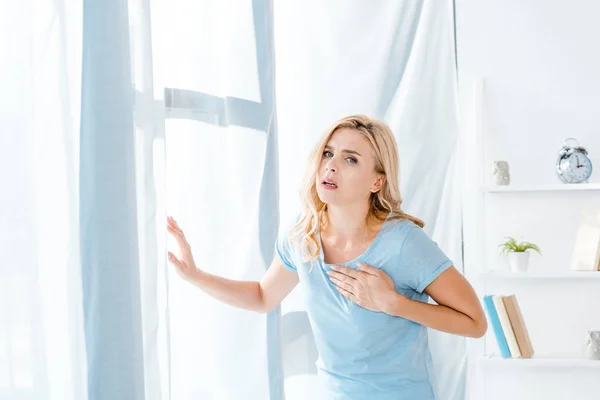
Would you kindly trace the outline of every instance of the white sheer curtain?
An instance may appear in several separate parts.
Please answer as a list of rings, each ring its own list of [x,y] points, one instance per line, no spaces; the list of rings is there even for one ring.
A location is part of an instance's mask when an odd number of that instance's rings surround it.
[[[1,14],[1,53],[6,62],[1,66],[3,89],[1,120],[2,183],[8,194],[1,199],[0,326],[0,399],[95,399],[242,398],[278,398],[281,390],[273,360],[278,359],[276,312],[269,316],[240,312],[209,302],[199,291],[174,278],[169,296],[165,257],[166,175],[164,86],[185,89],[167,91],[170,108],[169,206],[190,235],[200,265],[211,271],[234,277],[259,278],[270,261],[277,223],[275,132],[270,2],[236,3],[153,2],[112,0],[104,2],[53,2],[44,6],[17,2]],[[209,112],[193,108],[195,98],[180,95],[187,90],[208,96]],[[182,104],[191,99],[190,120],[177,120]],[[173,38],[184,41],[183,49],[173,45]],[[229,77],[241,74],[236,83]]]
[[[77,400],[86,398],[86,367],[84,347],[80,266],[79,262],[78,183],[80,80],[71,78],[81,76],[81,3],[59,1],[47,3],[16,2],[3,5],[0,15],[0,53],[3,61],[0,66],[0,181],[2,192],[0,199],[0,399],[34,399]]]
[[[276,121],[275,116],[271,1],[200,1],[174,0],[153,9],[157,42],[158,78],[166,88],[167,211],[176,218],[186,234],[199,268],[230,279],[260,280],[272,260],[278,223]],[[278,312],[262,315],[221,304],[171,272],[169,299],[172,394],[173,399],[280,399],[282,390],[279,368]]]
[[[223,276],[239,279],[259,279],[270,263],[280,218],[284,227],[298,210],[297,190],[308,152],[321,132],[334,120],[350,113],[366,113],[385,119],[396,133],[401,152],[405,210],[426,220],[429,231],[461,268],[458,192],[455,182],[457,136],[452,1],[314,2],[146,0],[94,2],[13,3],[0,14],[0,80],[3,91],[0,110],[0,182],[4,190],[0,203],[0,399],[237,399],[281,399],[284,391],[288,400],[310,398],[316,354],[298,290],[284,302],[281,312],[259,315],[221,305],[173,275],[165,263],[166,234],[163,226],[167,212],[176,217],[186,232],[200,267]],[[465,351],[462,339],[431,333],[441,399],[462,399]]]
[[[0,399],[168,399],[166,336],[165,305],[164,253],[165,239],[163,214],[158,213],[164,158],[160,143],[161,128],[164,124],[164,103],[154,99],[151,56],[148,4],[142,1],[109,0],[104,2],[17,2],[4,6],[0,15],[0,53],[4,62],[0,67],[0,85],[3,89],[0,110],[0,182],[4,189],[0,205]]]

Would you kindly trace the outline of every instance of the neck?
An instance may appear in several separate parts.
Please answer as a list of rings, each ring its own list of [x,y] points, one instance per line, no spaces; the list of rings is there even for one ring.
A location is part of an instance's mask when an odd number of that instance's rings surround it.
[[[369,229],[369,221],[367,219],[369,208],[369,204],[359,204],[340,206],[327,206],[327,214],[328,222],[326,228],[327,234],[341,238],[352,238],[361,237],[365,235]]]

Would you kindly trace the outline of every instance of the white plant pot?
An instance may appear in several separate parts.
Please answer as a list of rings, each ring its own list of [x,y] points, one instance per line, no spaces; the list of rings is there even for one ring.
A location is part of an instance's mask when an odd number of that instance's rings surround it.
[[[512,272],[526,272],[528,268],[529,264],[529,252],[525,251],[526,252],[509,252],[508,254],[509,264]]]

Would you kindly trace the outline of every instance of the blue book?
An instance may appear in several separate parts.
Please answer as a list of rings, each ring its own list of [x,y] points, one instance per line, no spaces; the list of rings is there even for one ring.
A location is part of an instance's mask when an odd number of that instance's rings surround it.
[[[501,325],[499,319],[491,294],[484,297],[484,305],[488,314],[501,354],[502,358],[510,358],[511,354]]]

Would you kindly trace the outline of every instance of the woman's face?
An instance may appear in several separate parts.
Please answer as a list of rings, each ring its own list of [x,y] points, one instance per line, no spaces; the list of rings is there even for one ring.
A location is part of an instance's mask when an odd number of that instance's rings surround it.
[[[384,179],[375,172],[375,159],[373,150],[369,142],[360,132],[350,129],[339,129],[331,136],[322,155],[316,181],[317,194],[324,203],[334,205],[342,205],[353,204],[369,200],[370,194],[380,189]]]

